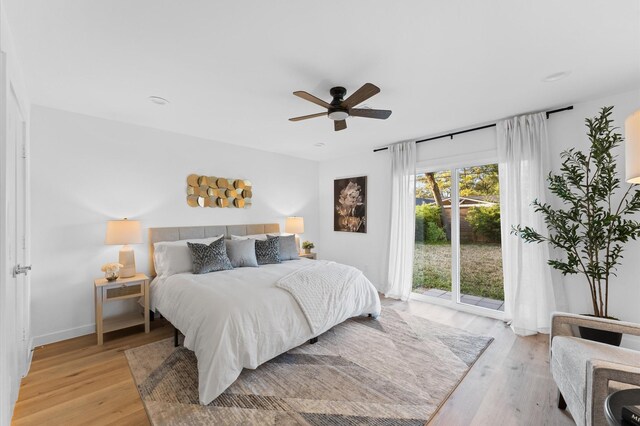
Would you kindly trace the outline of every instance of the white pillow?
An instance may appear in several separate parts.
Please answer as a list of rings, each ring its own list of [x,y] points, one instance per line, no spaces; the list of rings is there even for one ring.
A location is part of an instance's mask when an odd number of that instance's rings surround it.
[[[192,272],[192,260],[190,251],[186,242],[204,244],[210,244],[224,236],[219,234],[219,236],[201,239],[194,239],[162,242],[154,243],[154,263],[157,276],[169,276],[180,273]]]
[[[231,235],[231,239],[234,240],[244,240],[251,239],[260,240],[264,241],[267,240],[267,235],[274,236],[278,236],[281,234],[277,233],[271,233],[269,234],[257,234],[247,235],[243,236]]]

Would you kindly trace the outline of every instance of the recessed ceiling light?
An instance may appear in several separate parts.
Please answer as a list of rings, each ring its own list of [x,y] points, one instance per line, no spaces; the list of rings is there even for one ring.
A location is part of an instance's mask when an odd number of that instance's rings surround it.
[[[561,71],[563,72],[559,72],[551,74],[547,76],[542,79],[543,82],[553,82],[558,81],[568,76],[571,72],[572,71]]]
[[[152,102],[158,105],[166,105],[170,102],[166,99],[158,96],[150,96],[149,99]]]
[[[313,145],[316,147],[324,147],[325,145],[325,143],[320,142]]]

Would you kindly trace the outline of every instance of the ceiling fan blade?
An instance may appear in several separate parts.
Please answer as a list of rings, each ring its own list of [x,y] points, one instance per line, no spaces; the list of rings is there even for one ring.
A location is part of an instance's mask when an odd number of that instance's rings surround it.
[[[316,104],[325,108],[331,108],[330,104],[304,91],[297,91],[292,93],[294,94],[294,95],[311,102]]]
[[[351,109],[349,112],[349,116],[362,117],[380,119],[387,119],[391,115],[392,111],[388,110],[366,109]]]
[[[342,106],[348,108],[352,108],[368,99],[381,91],[377,86],[370,83],[366,83],[352,94],[348,98],[342,102]]]
[[[339,121],[334,121],[334,127],[335,131],[338,131],[343,130],[347,128],[346,120],[337,120]]]
[[[319,113],[291,118],[290,117],[289,121],[299,121],[314,118],[323,116],[327,116],[328,113],[326,112],[321,112],[323,113]]]

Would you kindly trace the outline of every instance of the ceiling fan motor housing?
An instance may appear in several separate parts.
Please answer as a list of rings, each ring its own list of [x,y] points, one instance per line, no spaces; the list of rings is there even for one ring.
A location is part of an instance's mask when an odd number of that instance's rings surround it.
[[[331,102],[332,108],[328,108],[328,117],[334,121],[338,121],[346,119],[349,115],[348,110],[341,106],[343,99],[346,94],[346,88],[339,86],[330,89],[330,95],[334,98]]]
[[[332,104],[334,104],[339,105],[342,101],[347,92],[345,88],[340,86],[338,86],[330,89],[330,95],[334,98],[332,102]]]

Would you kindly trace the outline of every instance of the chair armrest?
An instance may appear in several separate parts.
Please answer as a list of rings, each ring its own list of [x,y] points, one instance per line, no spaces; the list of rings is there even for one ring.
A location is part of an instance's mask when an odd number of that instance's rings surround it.
[[[613,381],[638,386],[640,387],[640,367],[594,359],[587,362],[587,379],[586,387],[587,391],[586,400],[587,425],[594,425],[604,424],[605,414],[605,410],[604,403],[609,393],[609,382]]]
[[[569,336],[573,335],[570,328],[571,325],[587,327],[625,334],[640,336],[640,324],[595,317],[590,317],[582,315],[554,312],[552,315],[551,340],[556,336]]]

